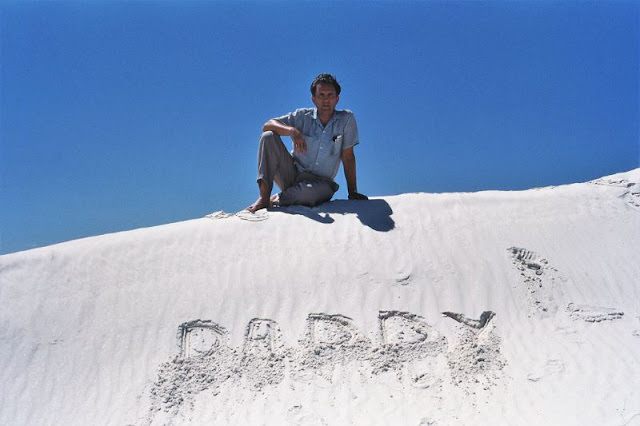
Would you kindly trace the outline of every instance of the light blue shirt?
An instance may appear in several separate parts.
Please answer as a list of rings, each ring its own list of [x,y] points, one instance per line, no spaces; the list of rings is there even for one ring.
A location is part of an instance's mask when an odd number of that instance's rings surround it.
[[[304,153],[292,152],[296,167],[301,172],[308,172],[334,180],[340,165],[342,151],[358,144],[358,132],[354,114],[348,110],[337,110],[325,127],[318,118],[316,108],[302,108],[275,119],[289,126],[294,127],[301,131],[306,142],[308,150]]]

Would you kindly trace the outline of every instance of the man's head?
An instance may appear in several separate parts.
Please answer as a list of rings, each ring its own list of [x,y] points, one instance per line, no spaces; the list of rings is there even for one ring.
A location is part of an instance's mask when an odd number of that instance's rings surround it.
[[[340,95],[341,87],[334,76],[330,74],[323,73],[318,75],[313,81],[310,87],[311,92],[312,96],[315,96],[318,84],[328,84],[332,85],[335,89],[336,95]]]
[[[313,82],[311,86],[312,97],[312,101],[316,106],[318,112],[321,116],[328,117],[332,115],[339,100],[340,86],[334,77],[329,74],[320,74]]]

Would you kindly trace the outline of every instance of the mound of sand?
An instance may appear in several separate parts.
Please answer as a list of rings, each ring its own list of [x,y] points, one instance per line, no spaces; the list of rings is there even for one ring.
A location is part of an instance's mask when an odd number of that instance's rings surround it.
[[[266,211],[255,217],[217,212],[203,219],[78,240],[0,257],[0,425],[66,425],[260,424],[457,425],[495,424],[640,425],[640,169],[586,183],[516,192],[491,191],[467,194],[409,194],[357,202],[334,201],[315,208],[293,207]]]

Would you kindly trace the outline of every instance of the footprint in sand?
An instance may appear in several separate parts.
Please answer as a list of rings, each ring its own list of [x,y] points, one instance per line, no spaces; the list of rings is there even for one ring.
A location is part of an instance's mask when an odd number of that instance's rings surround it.
[[[627,202],[627,204],[634,208],[640,209],[640,186],[637,182],[632,182],[626,179],[600,179],[590,182],[594,184],[613,187],[624,188],[623,191],[619,197],[620,198]]]
[[[406,286],[412,283],[412,275],[409,273],[400,273],[395,279],[396,283],[402,286]]]
[[[559,309],[554,299],[554,293],[557,289],[554,282],[555,282],[557,270],[549,265],[547,260],[539,256],[534,252],[524,248],[514,247],[508,249],[511,255],[513,264],[520,272],[523,282],[527,289],[527,299],[532,311],[545,315],[549,313],[554,313]]]
[[[186,358],[211,355],[218,350],[220,346],[226,345],[227,331],[215,322],[208,320],[197,320],[184,323],[179,327],[180,349],[181,358]]]
[[[525,267],[533,271],[537,275],[542,275],[544,266],[548,263],[545,259],[541,259],[533,252],[523,248],[511,247],[510,249],[512,253],[514,260],[518,262]]]
[[[636,191],[634,192],[628,192],[625,196],[627,200],[627,203],[633,207],[638,208],[640,208],[640,191]]]
[[[528,374],[527,379],[532,382],[537,382],[544,379],[546,377],[560,375],[565,372],[565,364],[561,360],[555,359],[548,359],[544,365],[538,369],[538,372]]]
[[[623,317],[625,313],[620,310],[613,308],[602,307],[587,305],[578,305],[570,302],[567,309],[571,318],[575,320],[582,320],[588,322],[599,322],[619,319]]]
[[[406,365],[406,371],[408,380],[406,382],[412,387],[420,389],[429,390],[437,393],[442,391],[445,376],[441,373],[448,369],[446,356],[442,352],[441,356],[424,358],[415,362],[411,362]]]

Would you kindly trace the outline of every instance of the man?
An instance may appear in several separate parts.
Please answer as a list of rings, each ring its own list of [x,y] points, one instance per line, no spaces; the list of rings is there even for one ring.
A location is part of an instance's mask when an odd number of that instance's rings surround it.
[[[353,147],[359,143],[357,127],[353,112],[346,110],[335,110],[342,89],[333,75],[320,73],[311,84],[312,101],[316,108],[302,108],[283,116],[269,120],[264,124],[258,151],[258,174],[259,198],[246,209],[252,212],[274,205],[286,206],[295,204],[313,206],[329,201],[338,188],[334,180],[342,161],[350,199],[366,201],[367,197],[357,192],[356,163]],[[289,154],[280,136],[290,136],[293,142],[293,152]],[[278,195],[271,197],[273,182],[283,191]]]

